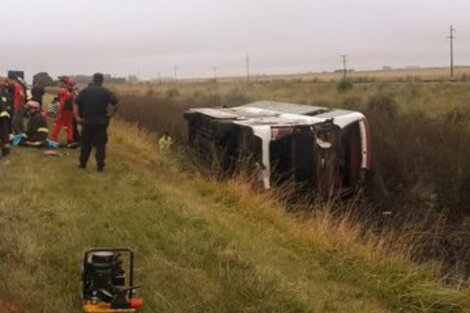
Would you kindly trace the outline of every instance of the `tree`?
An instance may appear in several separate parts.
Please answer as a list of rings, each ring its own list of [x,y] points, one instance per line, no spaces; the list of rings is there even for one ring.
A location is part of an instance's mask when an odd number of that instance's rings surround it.
[[[33,83],[37,83],[41,86],[46,87],[54,86],[55,84],[55,83],[51,76],[46,72],[42,72],[35,74],[33,77]]]
[[[337,84],[337,90],[340,92],[345,92],[353,88],[354,86],[354,84],[352,80],[346,77],[343,77]]]

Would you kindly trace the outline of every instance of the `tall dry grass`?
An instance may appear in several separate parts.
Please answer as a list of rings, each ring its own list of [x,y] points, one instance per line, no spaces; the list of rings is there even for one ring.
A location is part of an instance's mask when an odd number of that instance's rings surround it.
[[[470,212],[470,189],[466,187],[470,179],[470,171],[466,163],[470,156],[469,146],[470,136],[470,95],[467,91],[468,83],[376,83],[356,84],[352,90],[342,91],[337,89],[335,84],[316,83],[301,81],[272,80],[254,83],[249,86],[242,82],[224,83],[188,83],[122,87],[120,92],[122,103],[121,117],[140,124],[153,131],[169,130],[179,141],[185,142],[186,136],[186,125],[183,119],[183,112],[192,107],[230,106],[243,104],[256,100],[268,99],[331,107],[347,108],[359,110],[365,113],[371,121],[372,127],[376,179],[372,187],[376,199],[384,205],[396,207],[410,207],[417,211],[421,208],[448,212],[455,221]]]
[[[372,227],[392,229],[400,233],[418,233],[422,235],[414,256],[417,261],[433,259],[445,262],[445,272],[454,277],[470,273],[470,256],[467,252],[470,245],[466,220],[470,214],[470,169],[467,165],[470,154],[470,95],[467,91],[469,86],[465,81],[453,82],[425,83],[417,79],[407,79],[404,83],[388,82],[368,83],[356,82],[352,89],[345,91],[337,88],[337,84],[300,80],[276,80],[255,82],[249,85],[243,82],[168,84],[140,86],[125,86],[119,91],[123,102],[122,118],[140,123],[152,131],[170,130],[177,139],[184,143],[186,136],[186,126],[182,116],[183,112],[190,107],[232,105],[237,105],[256,100],[268,99],[331,107],[348,108],[363,111],[368,117],[372,126],[374,157],[373,179],[368,187],[366,202],[358,208],[360,220],[367,220]],[[392,215],[381,216],[380,212],[388,212]]]
[[[300,257],[299,262],[319,262],[330,278],[342,283],[347,283],[371,295],[389,308],[409,312],[464,312],[469,304],[464,279],[455,284],[456,275],[452,276],[452,287],[446,286],[442,279],[442,264],[438,261],[432,263],[428,257],[422,259],[426,264],[416,265],[417,256],[422,254],[425,245],[430,243],[429,235],[440,237],[438,229],[426,231],[408,223],[409,228],[397,229],[393,227],[372,227],[361,219],[360,211],[363,204],[359,201],[348,203],[328,202],[317,202],[306,212],[298,212],[294,214],[286,214],[284,200],[290,189],[277,189],[269,191],[257,191],[253,187],[251,174],[243,171],[238,172],[236,176],[223,182],[216,179],[203,176],[196,171],[187,173],[186,159],[182,159],[171,166],[172,180],[176,180],[186,177],[184,190],[179,190],[183,197],[193,188],[212,205],[216,204],[217,214],[206,207],[193,209],[203,211],[212,218],[219,220],[218,214],[226,214],[230,221],[230,227],[237,227],[240,217],[256,229],[260,229],[271,238],[282,241]],[[114,127],[114,135],[122,137],[119,141],[139,148],[135,151],[142,150],[144,155],[149,155],[157,149],[152,135],[126,123],[120,123]],[[268,249],[270,243],[266,242],[254,249]],[[172,154],[162,158],[174,159]],[[152,166],[155,162],[151,161],[147,164]]]
[[[212,83],[206,83],[201,89],[197,88],[182,91],[178,84],[163,85],[163,88],[140,88],[136,90],[132,89],[120,93],[120,99],[123,104],[121,109],[120,116],[147,128],[154,131],[168,131],[175,137],[180,140],[186,139],[186,125],[183,119],[183,114],[187,109],[195,107],[209,107],[221,105],[239,105],[249,101],[244,91],[243,86],[236,86],[230,89],[220,88],[218,84]]]

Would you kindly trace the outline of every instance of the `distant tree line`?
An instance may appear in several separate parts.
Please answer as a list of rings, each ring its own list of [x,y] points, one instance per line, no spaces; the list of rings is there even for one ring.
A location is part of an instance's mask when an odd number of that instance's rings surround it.
[[[110,83],[125,83],[127,82],[126,78],[118,77],[113,77],[112,75],[108,74],[104,74],[104,78],[105,82]],[[81,84],[87,84],[92,82],[92,76],[90,75],[73,75],[73,76],[75,79],[76,83]]]
[[[33,83],[36,83],[44,87],[49,87],[56,86],[60,85],[60,82],[64,80],[62,79],[69,76],[69,75],[62,75],[58,76],[57,79],[53,79],[47,72],[39,72],[33,76]],[[92,82],[92,75],[70,75],[71,76],[74,77],[76,83],[81,84],[87,84]],[[113,77],[109,74],[104,74],[105,81],[108,83],[125,83],[128,81],[124,78],[120,77]]]
[[[56,84],[56,83],[52,77],[46,72],[39,72],[33,76],[33,83],[36,83],[40,85],[41,86],[46,87],[55,86]]]

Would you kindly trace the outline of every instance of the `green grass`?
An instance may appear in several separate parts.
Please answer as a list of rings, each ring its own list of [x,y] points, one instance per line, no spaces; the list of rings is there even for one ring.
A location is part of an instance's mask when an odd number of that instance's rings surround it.
[[[128,246],[134,249],[137,257],[137,279],[147,305],[146,312],[466,312],[470,307],[470,291],[451,289],[440,284],[436,267],[412,265],[402,253],[384,255],[377,238],[360,239],[360,229],[346,221],[336,222],[325,212],[301,221],[283,213],[281,205],[266,194],[254,194],[246,184],[238,179],[222,184],[179,171],[177,163],[168,156],[159,154],[153,139],[129,124],[114,123],[109,152],[109,165],[105,174],[98,174],[91,165],[87,171],[76,170],[76,151],[59,158],[46,157],[39,150],[15,149],[10,158],[0,160],[1,181],[0,216],[0,312],[80,312],[80,283],[79,276],[82,254],[87,248],[99,246]]]

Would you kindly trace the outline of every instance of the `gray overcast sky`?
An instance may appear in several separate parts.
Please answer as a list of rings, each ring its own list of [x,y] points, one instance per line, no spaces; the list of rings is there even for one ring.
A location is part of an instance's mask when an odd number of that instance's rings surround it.
[[[47,71],[54,75],[65,73],[89,73],[100,71],[120,75],[141,73],[142,78],[173,75],[173,65],[178,64],[178,77],[208,77],[212,75],[212,66],[217,64],[219,75],[243,75],[245,54],[251,54],[253,73],[283,73],[332,70],[341,67],[339,54],[349,53],[351,66],[358,70],[379,68],[383,65],[401,67],[410,65],[429,66],[443,66],[448,64],[448,28],[451,23],[457,28],[456,64],[470,64],[470,0],[464,0],[272,0],[20,0],[11,1],[0,0],[3,4],[2,9],[0,41],[0,70],[13,69],[24,69],[30,74],[39,71]]]

